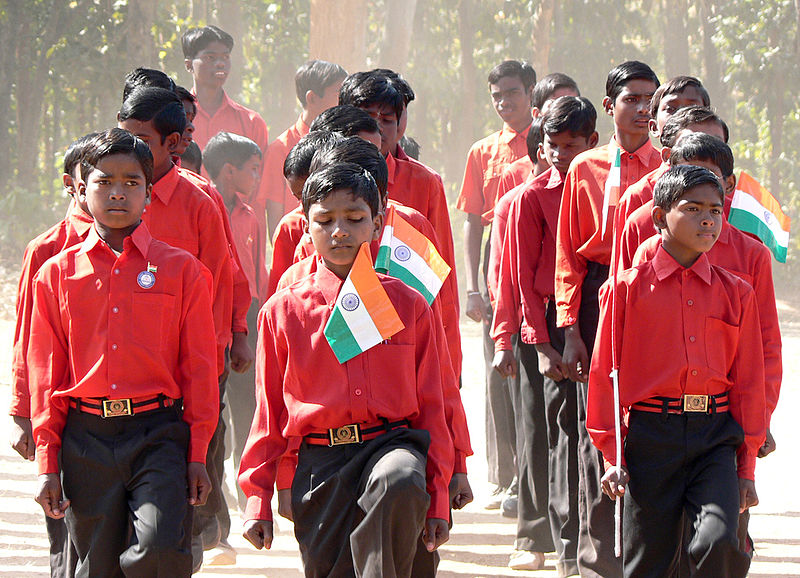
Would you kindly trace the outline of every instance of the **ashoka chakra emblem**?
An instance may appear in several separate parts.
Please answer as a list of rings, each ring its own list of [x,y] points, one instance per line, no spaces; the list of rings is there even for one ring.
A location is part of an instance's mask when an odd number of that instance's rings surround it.
[[[405,245],[401,245],[396,247],[394,251],[394,255],[397,260],[402,261],[406,261],[411,258],[411,253],[409,248]]]
[[[349,293],[344,295],[341,301],[342,307],[347,311],[353,311],[358,308],[360,304],[360,300],[358,296],[354,293]]]

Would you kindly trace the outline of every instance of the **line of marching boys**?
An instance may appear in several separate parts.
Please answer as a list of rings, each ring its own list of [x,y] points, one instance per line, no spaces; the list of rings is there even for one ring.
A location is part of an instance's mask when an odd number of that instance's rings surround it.
[[[63,183],[72,200],[65,219],[28,244],[19,286],[13,372],[13,446],[38,465],[40,485],[36,498],[46,512],[53,576],[189,576],[215,548],[218,563],[235,563],[223,485],[226,421],[239,484],[245,537],[257,547],[271,547],[273,494],[279,514],[293,521],[307,576],[434,576],[455,509],[472,501],[465,460],[472,453],[460,394],[461,352],[454,248],[444,189],[440,175],[406,154],[402,142],[414,91],[403,77],[385,68],[349,75],[335,64],[312,60],[297,71],[296,86],[303,113],[270,147],[262,117],[230,99],[224,91],[234,39],[216,26],[187,30],[181,42],[194,90],[185,90],[160,71],[139,68],[127,76],[116,128],[84,136],[65,155]],[[662,86],[647,64],[625,61],[609,73],[603,107],[616,126],[609,144],[597,147],[596,110],[567,75],[551,74],[540,81],[528,64],[506,60],[489,74],[489,90],[504,128],[472,146],[457,206],[465,212],[466,315],[483,323],[487,338],[487,437],[491,481],[512,495],[519,526],[511,568],[538,569],[555,550],[559,575],[745,575],[753,551],[746,532],[746,509],[757,503],[754,481],[755,457],[775,449],[768,428],[781,380],[780,341],[768,251],[725,221],[735,181],[726,125],[710,108],[706,90],[692,77],[678,77]],[[450,271],[429,301],[401,276],[371,271],[388,218],[404,220],[427,239]],[[327,333],[333,317],[374,302],[384,294],[398,326],[342,362]],[[624,495],[623,560],[614,557],[613,498]],[[363,272],[365,260],[374,292],[363,298],[352,292],[351,270]],[[478,286],[483,228],[493,224],[484,259],[485,295]],[[625,452],[616,461],[614,412],[621,413]],[[620,405],[613,404],[611,372],[618,370]],[[264,266],[267,234],[272,235],[272,272]],[[650,143],[649,132],[661,140],[660,154]]]

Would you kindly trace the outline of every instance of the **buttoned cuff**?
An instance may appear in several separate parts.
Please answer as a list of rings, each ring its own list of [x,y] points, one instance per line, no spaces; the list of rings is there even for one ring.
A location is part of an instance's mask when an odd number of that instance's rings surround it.
[[[450,512],[449,490],[445,487],[445,491],[438,491],[431,495],[431,500],[429,509],[425,518],[435,518],[449,520]]]
[[[461,473],[465,474],[467,473],[466,460],[467,454],[459,450],[455,450],[453,474]]]
[[[271,495],[255,496],[256,495],[248,497],[244,515],[244,521],[255,520],[273,520],[271,505]]]
[[[18,391],[13,391],[9,411],[9,415],[29,419],[31,418],[30,411],[30,396]]]
[[[37,444],[36,451],[36,458],[38,466],[38,471],[39,475],[48,474],[59,474],[58,454],[60,449],[60,445],[50,444],[42,444]]]
[[[511,338],[512,334],[508,332],[503,332],[505,333],[501,333],[494,338],[494,349],[495,353],[506,350],[512,351],[512,343]]]

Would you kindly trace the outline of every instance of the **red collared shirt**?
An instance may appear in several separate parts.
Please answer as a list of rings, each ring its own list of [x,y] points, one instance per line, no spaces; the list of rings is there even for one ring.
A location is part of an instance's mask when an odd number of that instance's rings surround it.
[[[445,261],[455,273],[455,259],[452,232],[447,202],[441,177],[431,169],[419,162],[408,157],[404,160],[396,159],[390,153],[386,158],[389,173],[388,186],[388,194],[391,199],[408,207],[415,209],[425,216],[433,227],[438,237],[437,248]]]
[[[224,219],[214,201],[199,187],[180,173],[177,167],[173,168],[153,185],[152,198],[142,217],[153,237],[171,245],[185,250],[200,260],[209,270],[213,279],[212,306],[217,339],[219,372],[224,370],[224,351],[231,340],[233,293],[233,270],[229,247],[224,228]]]
[[[573,325],[577,320],[581,302],[581,287],[586,274],[588,260],[608,266],[611,261],[614,215],[613,206],[608,211],[605,235],[601,233],[605,184],[610,170],[611,159],[619,147],[613,136],[609,144],[580,154],[572,162],[565,179],[559,214],[558,232],[556,239],[556,266],[555,293],[557,312],[557,323],[559,327]],[[660,155],[648,140],[633,153],[622,150],[620,191],[623,195],[629,186],[657,168],[661,162]]]
[[[145,224],[141,224],[124,242],[124,250],[118,257],[92,228],[83,243],[63,251],[43,265],[34,282],[34,302],[28,358],[30,377],[33,426],[40,474],[59,472],[57,459],[70,398],[121,398],[163,395],[184,400],[183,416],[192,431],[188,461],[205,463],[206,451],[218,419],[218,390],[210,296],[211,280],[207,270],[187,253],[152,238]],[[149,288],[140,281],[140,274],[150,266],[156,282]]]
[[[309,132],[309,128],[303,121],[301,116],[292,127],[290,127],[274,140],[270,145],[264,156],[264,161],[263,179],[266,179],[266,185],[260,188],[259,195],[267,195],[260,200],[263,204],[268,200],[284,205],[284,215],[298,206],[299,202],[293,195],[284,176],[283,168],[286,157],[299,140]]]
[[[511,349],[511,334],[519,332],[523,342],[532,344],[550,342],[545,316],[547,300],[554,298],[555,239],[563,182],[558,170],[552,168],[537,177],[531,182],[524,184],[512,204],[503,244],[498,287],[498,300],[493,319],[492,335],[496,351]]]
[[[509,164],[503,169],[495,200],[495,206],[503,196],[519,185],[531,180],[534,165],[527,154]]]
[[[530,125],[523,131],[518,133],[505,124],[502,129],[474,143],[469,151],[461,187],[457,202],[457,208],[469,214],[483,215],[484,225],[488,225],[492,217],[492,211],[503,171],[507,165],[528,154],[526,140]]]
[[[268,276],[265,264],[265,257],[266,245],[264,240],[260,235],[260,229],[254,210],[236,195],[234,206],[228,215],[235,245],[241,262],[241,268],[248,284],[250,295],[262,304],[266,298],[266,289]]]
[[[452,442],[445,420],[437,349],[429,346],[436,338],[431,311],[423,297],[398,280],[379,275],[382,284],[405,326],[388,341],[373,347],[343,364],[338,362],[324,335],[324,329],[343,281],[325,267],[320,267],[313,275],[272,296],[259,313],[259,334],[256,371],[256,410],[253,425],[241,459],[239,485],[248,497],[245,519],[272,519],[270,504],[280,459],[282,468],[294,462],[283,457],[291,440],[316,432],[352,423],[374,423],[383,418],[394,421],[408,418],[412,428],[428,430],[432,435],[427,464],[428,491],[432,500],[427,516],[447,519],[449,512],[448,484],[453,470]]]
[[[602,453],[607,463],[614,464],[616,459],[613,392],[610,374],[612,367],[612,338],[619,360],[619,385],[621,409],[657,396],[678,398],[685,394],[716,395],[727,391],[731,415],[743,428],[746,437],[738,452],[738,476],[753,480],[757,453],[765,438],[764,368],[758,312],[753,288],[741,279],[713,264],[703,254],[688,270],[682,267],[661,247],[652,260],[638,267],[619,273],[616,288],[612,293],[613,279],[606,282],[600,290],[600,319],[596,344],[590,366],[586,425],[594,444]],[[628,428],[622,427],[623,442]]]
[[[94,223],[92,218],[76,206],[69,205],[66,218],[47,231],[38,236],[29,243],[24,252],[16,303],[16,321],[12,359],[12,397],[9,414],[30,419],[30,392],[27,367],[26,354],[30,338],[30,325],[33,306],[33,282],[36,274],[46,261],[63,250],[83,241]]]
[[[782,379],[782,341],[776,304],[772,272],[772,259],[769,250],[760,242],[723,221],[722,229],[719,237],[713,246],[706,254],[711,264],[721,267],[745,281],[753,287],[760,321],[765,379],[765,393],[767,412],[767,427],[778,401]],[[633,267],[652,259],[661,244],[661,235],[656,235],[643,242],[637,250],[633,259]]]
[[[295,261],[295,251],[303,238],[307,227],[307,220],[303,211],[302,207],[297,207],[283,216],[276,227],[272,241],[272,259],[267,294],[267,298],[274,294],[277,289],[278,283],[283,275]]]

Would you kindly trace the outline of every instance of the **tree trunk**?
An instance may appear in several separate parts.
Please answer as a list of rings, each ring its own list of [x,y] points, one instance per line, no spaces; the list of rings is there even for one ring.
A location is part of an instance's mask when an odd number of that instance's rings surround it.
[[[401,73],[407,68],[417,0],[404,0],[402,1],[388,2],[386,5],[382,39],[381,39],[379,63],[383,67],[389,68]]]
[[[717,108],[724,118],[732,118],[726,102],[727,91],[723,85],[717,48],[713,41],[713,37],[717,29],[716,24],[712,20],[716,14],[715,0],[702,0],[699,5],[699,13],[702,31],[703,65],[704,72],[703,83],[709,92],[713,105]]]
[[[125,21],[125,33],[122,37],[127,48],[124,52],[126,58],[128,71],[138,67],[158,68],[157,45],[152,34],[152,28],[157,16],[157,0],[139,0],[128,3],[128,11]]]
[[[532,39],[532,46],[533,50],[532,63],[537,73],[537,77],[541,77],[549,73],[550,69],[551,35],[551,30],[555,7],[555,0],[541,0],[533,16]]]
[[[11,150],[9,134],[11,119],[11,103],[13,74],[15,59],[13,50],[9,49],[0,52],[0,136],[0,183],[0,195],[8,191],[7,184],[10,179],[11,161]],[[10,38],[12,21],[8,12],[0,21],[0,38]]]
[[[686,18],[688,8],[686,0],[663,0],[662,5],[662,12],[665,22],[663,37],[663,49],[666,73],[668,78],[689,73],[688,32]]]
[[[458,20],[460,47],[461,92],[458,101],[461,106],[460,114],[453,115],[455,119],[453,132],[455,147],[446,147],[446,171],[448,180],[459,183],[463,174],[466,155],[471,145],[476,139],[475,129],[476,107],[476,68],[474,60],[474,28],[472,18],[474,0],[459,0],[458,7]]]
[[[238,0],[218,0],[217,12],[218,26],[234,38],[234,45],[231,56],[231,67],[229,76],[225,84],[225,91],[236,100],[240,99],[242,88],[242,71],[244,64],[244,58],[242,45],[243,31],[241,4]]]
[[[366,64],[367,4],[366,0],[338,0],[334,2],[327,0],[311,0],[310,13],[310,58],[315,59],[322,59],[340,64],[349,72],[363,70]]]

